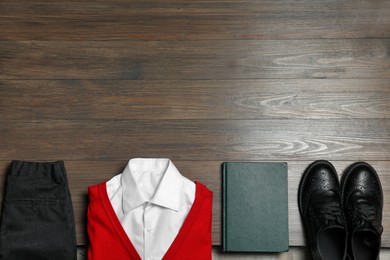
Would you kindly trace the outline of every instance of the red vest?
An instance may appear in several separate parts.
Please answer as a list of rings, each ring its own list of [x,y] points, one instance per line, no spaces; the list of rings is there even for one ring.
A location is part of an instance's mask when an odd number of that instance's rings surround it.
[[[141,259],[131,242],[121,224],[112,206],[107,194],[105,182],[88,188],[90,202],[88,208],[88,233],[90,241],[88,252],[88,260],[139,260]],[[212,250],[211,235],[212,201],[212,192],[206,188],[203,184],[196,182],[196,190],[195,199],[191,208],[178,234],[163,258],[166,260],[185,260],[207,260],[211,259]]]

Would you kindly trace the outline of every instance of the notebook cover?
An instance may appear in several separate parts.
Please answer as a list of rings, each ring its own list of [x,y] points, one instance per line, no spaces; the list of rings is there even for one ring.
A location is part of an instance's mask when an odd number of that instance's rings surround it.
[[[287,163],[281,162],[226,162],[222,164],[223,192],[223,251],[228,252],[283,252],[288,251],[289,247],[288,222],[288,196],[287,173]]]

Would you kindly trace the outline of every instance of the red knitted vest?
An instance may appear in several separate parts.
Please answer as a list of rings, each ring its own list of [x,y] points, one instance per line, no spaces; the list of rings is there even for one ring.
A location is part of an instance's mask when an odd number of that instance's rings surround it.
[[[122,226],[113,209],[106,190],[106,182],[100,184],[88,187],[89,198],[90,200],[88,208],[88,233],[90,242],[88,250],[88,260],[139,260],[141,259],[131,242]],[[166,260],[181,260],[185,259],[190,260],[210,260],[212,247],[211,240],[212,192],[206,188],[203,184],[196,182],[196,190],[195,199],[191,208],[178,234],[163,258]]]

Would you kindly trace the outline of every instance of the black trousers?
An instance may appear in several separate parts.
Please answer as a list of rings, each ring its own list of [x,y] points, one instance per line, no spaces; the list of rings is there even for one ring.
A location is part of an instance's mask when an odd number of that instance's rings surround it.
[[[9,260],[77,260],[76,250],[75,227],[72,203],[67,181],[66,171],[62,161],[51,163],[40,163],[32,162],[12,161],[7,176],[0,231],[0,259]]]

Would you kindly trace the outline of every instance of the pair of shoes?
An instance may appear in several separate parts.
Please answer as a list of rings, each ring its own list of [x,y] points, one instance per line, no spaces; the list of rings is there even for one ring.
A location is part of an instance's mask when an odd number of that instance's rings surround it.
[[[364,162],[358,162],[351,165],[344,173],[340,185],[337,173],[333,165],[327,161],[322,160],[311,163],[302,175],[298,192],[298,203],[306,234],[307,243],[312,255],[313,259],[330,260],[348,259],[357,260],[374,260],[379,258],[381,235],[383,230],[382,226],[383,194],[379,178],[373,167]]]

